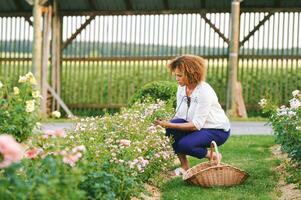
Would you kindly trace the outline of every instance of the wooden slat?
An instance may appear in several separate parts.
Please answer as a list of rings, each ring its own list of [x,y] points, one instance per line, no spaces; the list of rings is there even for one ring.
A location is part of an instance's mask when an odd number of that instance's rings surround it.
[[[52,95],[57,101],[66,113],[67,113],[68,117],[74,117],[73,113],[70,111],[68,107],[60,97],[55,91],[52,87],[47,84],[47,88],[50,92]]]
[[[246,41],[248,41],[251,36],[253,36],[256,31],[259,30],[260,27],[273,15],[275,14],[272,12],[271,12],[261,20],[258,24],[258,25],[255,26],[253,30],[249,32],[249,34],[241,41],[239,45],[240,47],[243,46]]]
[[[66,48],[77,36],[77,35],[81,33],[81,31],[85,29],[87,25],[88,26],[89,25],[91,21],[95,19],[95,15],[92,15],[73,33],[69,39],[67,39],[67,40],[62,46],[62,50]]]
[[[216,27],[211,21],[211,20],[206,17],[206,14],[202,13],[201,12],[201,16],[205,21],[218,35],[229,45],[229,43],[230,43],[228,38],[219,30],[220,29]]]

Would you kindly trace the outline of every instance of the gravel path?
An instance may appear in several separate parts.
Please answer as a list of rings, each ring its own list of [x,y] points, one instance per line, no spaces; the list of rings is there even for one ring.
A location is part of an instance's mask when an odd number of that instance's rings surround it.
[[[273,134],[272,129],[269,125],[266,124],[266,122],[242,122],[234,121],[232,122],[231,123],[231,134],[234,135],[271,135]],[[73,123],[42,123],[42,127],[44,130],[63,129],[70,129],[74,128],[75,124]]]

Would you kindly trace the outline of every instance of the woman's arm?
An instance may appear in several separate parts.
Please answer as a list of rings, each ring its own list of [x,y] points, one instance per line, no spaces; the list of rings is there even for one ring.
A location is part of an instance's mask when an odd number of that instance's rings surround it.
[[[182,130],[187,131],[193,131],[198,130],[192,122],[182,123],[173,123],[166,121],[156,120],[155,123],[157,125],[159,125],[163,127],[164,128],[169,128]]]

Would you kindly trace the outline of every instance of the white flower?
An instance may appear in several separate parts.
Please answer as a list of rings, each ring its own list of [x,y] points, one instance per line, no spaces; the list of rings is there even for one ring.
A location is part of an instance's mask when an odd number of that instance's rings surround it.
[[[295,98],[300,92],[299,90],[294,90],[292,93],[292,94]]]
[[[26,76],[20,76],[19,79],[19,81],[17,82],[21,83],[25,83],[27,80]]]
[[[288,117],[289,115],[291,117],[296,115],[296,112],[289,110],[291,111],[288,111],[287,115],[288,113]]]
[[[29,72],[25,75],[27,79],[32,85],[36,85],[37,83],[37,82],[34,76],[31,72]]]
[[[61,117],[61,113],[58,111],[53,111],[51,115],[52,115],[52,117],[56,118],[60,118]]]
[[[290,106],[292,109],[296,109],[301,106],[301,103],[298,99],[294,98],[289,101],[290,102]]]
[[[0,90],[3,86],[3,84],[0,80]]]
[[[34,111],[35,101],[33,100],[29,100],[27,101],[26,102],[26,112],[33,112]]]
[[[13,89],[14,93],[14,95],[18,95],[20,92],[19,88],[18,87],[14,87]]]
[[[32,94],[33,97],[36,98],[41,97],[40,93],[37,89],[37,91],[33,91]]]
[[[267,105],[267,100],[265,99],[261,99],[258,103],[261,107],[265,107],[266,103]]]

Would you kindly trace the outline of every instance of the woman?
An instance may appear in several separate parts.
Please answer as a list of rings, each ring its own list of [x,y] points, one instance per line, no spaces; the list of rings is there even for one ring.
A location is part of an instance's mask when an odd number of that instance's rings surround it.
[[[177,105],[175,117],[170,122],[158,120],[154,123],[166,128],[166,134],[174,138],[173,148],[181,163],[181,168],[175,169],[175,175],[183,174],[187,170],[189,169],[189,164],[186,155],[189,155],[200,159],[205,157],[210,158],[210,153],[207,149],[210,145],[212,141],[216,141],[217,145],[222,145],[228,138],[230,134],[230,124],[228,119],[220,105],[217,96],[215,92],[209,84],[205,82],[206,70],[206,63],[204,59],[200,57],[191,55],[186,55],[175,58],[167,65],[171,72],[175,74],[178,85],[179,83],[177,94]],[[221,159],[221,155],[213,154],[213,159],[216,160]]]

